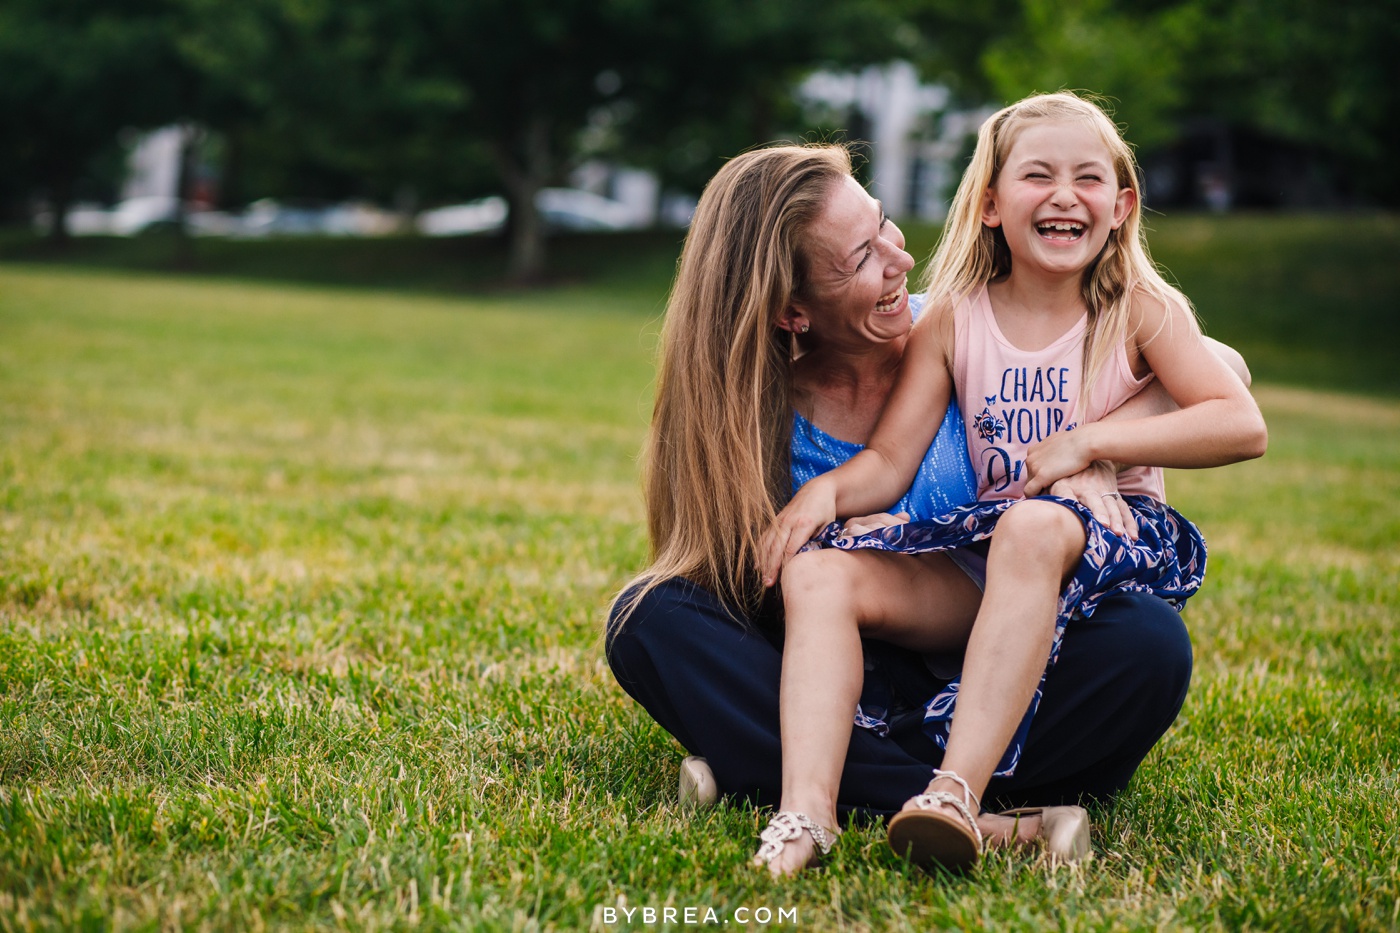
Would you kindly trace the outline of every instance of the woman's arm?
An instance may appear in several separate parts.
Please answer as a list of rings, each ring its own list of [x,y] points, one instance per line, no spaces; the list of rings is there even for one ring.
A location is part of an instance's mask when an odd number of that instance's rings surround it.
[[[1252,386],[1252,375],[1242,354],[1230,345],[1203,335],[1203,339],[1208,348],[1229,367],[1246,387]]]
[[[942,342],[933,314],[925,314],[911,331],[896,382],[867,447],[840,466],[805,483],[778,515],[773,529],[764,537],[761,573],[765,586],[773,585],[783,564],[817,533],[838,517],[876,513],[894,504],[913,482],[923,457],[940,426],[942,413],[947,409],[952,389]]]
[[[1154,380],[1137,394],[1103,417],[1102,421],[1120,421],[1177,411],[1179,407],[1160,381]],[[1247,388],[1252,382],[1252,376],[1243,356],[1231,346],[1209,337],[1202,337],[1212,353],[1228,366]]]
[[[1046,490],[1052,495],[1075,499],[1090,509],[1097,519],[1116,533],[1137,540],[1136,520],[1132,511],[1121,498],[1111,495],[1118,492],[1115,473],[1126,468],[1127,464],[1116,464],[1100,460],[1092,463],[1082,471],[1056,481]],[[1159,381],[1154,380],[1140,392],[1106,415],[1103,421],[1117,421],[1150,416],[1180,410]],[[1231,347],[1221,342],[1207,337],[1205,341],[1210,350],[1225,363],[1246,386],[1250,385],[1251,377],[1243,356]]]
[[[1054,435],[1028,452],[1026,467],[1030,476],[1025,494],[1036,495],[1061,477],[1077,472],[1094,460],[1182,468],[1216,466],[1262,456],[1267,446],[1267,427],[1244,382],[1209,346],[1186,307],[1150,299],[1137,302],[1135,334],[1148,336],[1140,342],[1140,351],[1177,410],[1082,425],[1074,431]]]

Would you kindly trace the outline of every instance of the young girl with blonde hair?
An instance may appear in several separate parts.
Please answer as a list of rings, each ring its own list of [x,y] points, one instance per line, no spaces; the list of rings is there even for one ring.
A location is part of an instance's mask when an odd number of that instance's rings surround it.
[[[1089,616],[1110,592],[1147,591],[1179,603],[1198,588],[1204,571],[1205,546],[1194,527],[1163,503],[1161,467],[1207,467],[1262,455],[1267,431],[1248,390],[1207,347],[1185,298],[1162,279],[1145,250],[1135,158],[1112,122],[1094,103],[1062,92],[1027,98],[984,122],[928,275],[926,311],[913,329],[894,391],[865,450],[803,486],[780,514],[764,544],[763,581],[773,584],[780,568],[787,617],[781,691],[783,763],[782,803],[755,860],[782,874],[795,872],[829,844],[836,790],[860,685],[860,636],[870,636],[922,652],[967,650],[962,675],[928,705],[925,728],[945,752],[925,793],[911,799],[889,825],[890,845],[921,863],[963,869],[979,858],[985,828],[1015,839],[1044,832],[1041,812],[1023,813],[1010,826],[980,812],[979,796],[991,778],[1013,772],[1045,678],[1071,615]],[[936,518],[844,538],[834,519],[886,509],[906,488],[955,388],[978,481],[978,502]],[[1041,495],[1054,483],[1100,460],[1124,465],[1117,493],[1104,494],[1115,527],[1136,528],[1136,534],[1116,534],[1080,502]],[[1100,420],[1156,377],[1180,410],[1131,420]],[[985,588],[979,602],[946,574],[946,552]],[[819,531],[822,550],[806,546]]]

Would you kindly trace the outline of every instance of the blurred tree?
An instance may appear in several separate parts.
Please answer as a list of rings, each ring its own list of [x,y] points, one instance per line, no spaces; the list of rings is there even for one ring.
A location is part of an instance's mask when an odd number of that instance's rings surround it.
[[[1099,95],[1135,145],[1148,150],[1174,137],[1177,114],[1184,99],[1183,77],[1191,30],[1198,22],[1193,9],[1165,4],[1135,4],[1121,0],[1018,0],[1012,28],[989,38],[980,56],[980,65],[995,97],[1008,103],[1032,93],[1072,89]]]
[[[603,100],[596,79],[619,55],[617,37],[630,10],[625,0],[415,0],[402,6],[395,35],[403,37],[416,74],[452,97],[454,108],[429,115],[430,135],[441,143],[477,139],[485,145],[510,205],[509,238],[509,275],[518,281],[538,278],[544,271],[544,231],[535,196],[559,174],[593,108]]]
[[[766,141],[795,114],[790,94],[797,79],[818,65],[862,63],[892,58],[898,50],[891,37],[897,23],[884,0],[693,0],[685,5],[661,0],[421,0],[414,40],[428,74],[458,88],[462,118],[451,138],[483,138],[487,143],[510,203],[510,273],[516,280],[537,277],[544,268],[544,233],[534,197],[580,154],[625,154],[628,162],[654,165],[669,177],[708,178],[717,157]]]
[[[180,113],[180,92],[189,76],[173,51],[172,14],[166,0],[8,0],[0,6],[0,122],[0,170],[41,190],[47,196],[54,219],[51,236],[61,242],[67,239],[67,216],[77,179],[92,162],[109,150],[119,131],[128,127],[154,127],[173,121]]]
[[[666,181],[694,189],[703,186],[724,159],[746,149],[781,138],[790,139],[810,134],[793,91],[816,68],[848,69],[910,56],[917,50],[919,39],[893,0],[768,0],[760,5],[742,0],[694,0],[685,4],[649,3],[628,21],[619,56],[600,82],[608,93],[606,106],[594,111],[588,141],[605,154],[609,145],[629,161],[656,169]]]
[[[183,56],[204,78],[198,109],[200,120],[223,135],[224,202],[237,205],[264,196],[338,199],[353,196],[389,199],[488,189],[491,170],[481,143],[453,131],[469,89],[424,73],[413,44],[412,8],[374,0],[249,0],[233,5],[218,0],[177,0],[185,13],[179,46]]]
[[[903,0],[903,10],[927,38],[919,61],[926,73],[953,84],[974,100],[981,94],[1003,104],[1039,90],[1086,89],[1107,97],[1130,140],[1146,151],[1176,139],[1186,118],[1213,118],[1226,125],[1297,143],[1327,154],[1346,169],[1348,188],[1386,204],[1400,204],[1400,177],[1390,169],[1390,154],[1400,148],[1400,10],[1394,0],[1351,0],[1341,5],[1305,0],[990,0],[982,4],[960,4],[951,0]]]
[[[1400,6],[1393,0],[1354,0],[1334,5],[1310,0],[1194,0],[1184,5],[1191,18],[1191,66],[1183,77],[1190,108],[1280,138],[1292,140],[1329,153],[1346,169],[1348,188],[1389,205],[1400,205],[1400,180],[1391,163],[1400,146]]]
[[[1022,0],[983,0],[977,3],[968,3],[964,0],[888,0],[891,7],[904,24],[900,29],[904,34],[914,36],[908,57],[928,79],[947,85],[960,101],[969,105],[981,105],[998,94],[983,68],[982,55],[994,42],[1016,28],[1022,14]]]

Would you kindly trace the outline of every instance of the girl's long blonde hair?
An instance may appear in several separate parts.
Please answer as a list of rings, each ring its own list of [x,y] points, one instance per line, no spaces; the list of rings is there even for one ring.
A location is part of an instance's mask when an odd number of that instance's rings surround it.
[[[1139,289],[1171,306],[1179,304],[1189,308],[1186,298],[1164,279],[1150,257],[1141,223],[1141,190],[1135,156],[1114,123],[1097,104],[1070,92],[1031,96],[996,112],[981,125],[974,154],[957,190],[939,244],[926,271],[923,286],[929,295],[928,307],[945,310],[990,280],[1011,272],[1012,259],[1002,228],[983,225],[981,217],[985,193],[995,184],[1019,132],[1036,120],[1082,121],[1096,132],[1110,152],[1118,188],[1131,188],[1135,199],[1126,221],[1110,233],[1102,252],[1083,274],[1082,293],[1090,317],[1084,352],[1084,384],[1080,396],[1080,408],[1088,402],[1094,383],[1127,335],[1132,295]]]
[[[680,576],[707,588],[740,612],[754,613],[764,593],[757,572],[759,540],[791,493],[789,448],[793,418],[790,399],[792,336],[777,326],[781,314],[804,290],[806,276],[805,235],[838,182],[851,174],[850,152],[838,144],[759,148],[732,159],[713,177],[701,197],[685,242],[662,328],[654,413],[644,453],[644,492],[651,552],[650,565],[617,597],[612,618],[622,621],[646,592],[669,579]]]

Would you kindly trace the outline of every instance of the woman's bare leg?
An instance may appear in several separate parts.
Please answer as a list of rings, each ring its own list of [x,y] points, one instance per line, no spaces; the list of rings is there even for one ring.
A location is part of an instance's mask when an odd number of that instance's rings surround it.
[[[780,695],[781,737],[783,759],[781,809],[803,813],[829,829],[836,828],[836,797],[864,675],[860,638],[863,632],[914,650],[931,651],[961,646],[966,640],[981,595],[974,583],[944,555],[911,556],[867,551],[849,552],[822,550],[799,555],[782,572],[786,627]],[[812,856],[813,842],[806,834],[787,845],[781,857],[768,866],[776,874],[790,874],[804,867]]]
[[[1059,594],[1082,557],[1086,542],[1083,524],[1075,513],[1055,503],[1030,500],[1013,505],[999,520],[988,556],[986,589],[966,649],[956,709],[941,769],[959,774],[980,798],[1024,715],[1047,663],[1052,643]],[[986,814],[978,822],[991,842],[1007,841],[1015,821]],[[947,778],[937,778],[929,784],[929,791],[945,791],[962,798],[962,788]],[[1038,817],[1022,818],[1017,833],[1021,840],[1033,839],[1038,829]]]

